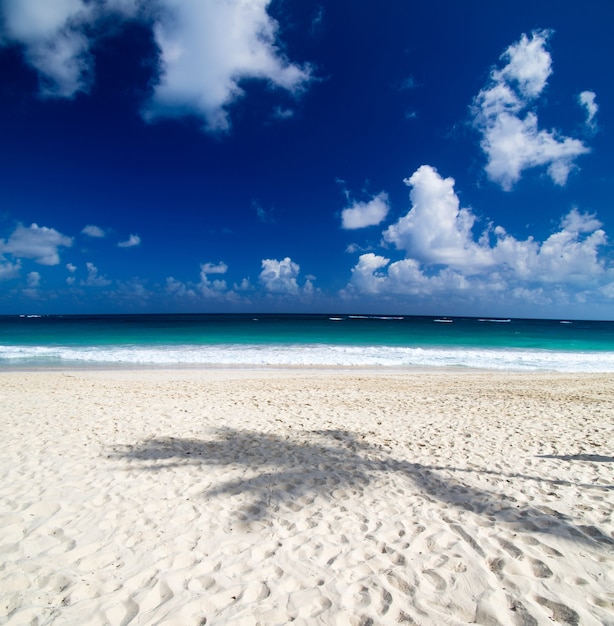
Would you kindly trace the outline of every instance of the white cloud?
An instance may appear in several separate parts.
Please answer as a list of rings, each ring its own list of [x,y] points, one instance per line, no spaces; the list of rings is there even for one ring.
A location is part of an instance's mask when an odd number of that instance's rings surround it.
[[[232,286],[235,291],[242,292],[249,292],[254,290],[254,288],[251,284],[248,278],[243,278],[240,283],[236,283]]]
[[[40,88],[42,96],[71,98],[78,92],[88,90],[90,83],[90,73],[92,61],[89,51],[89,42],[82,30],[84,24],[91,20],[93,6],[81,0],[57,0],[45,2],[38,0],[4,0],[2,5],[5,33],[10,40],[20,43],[23,47],[25,58],[39,74],[41,81]]]
[[[592,130],[596,130],[597,126],[595,118],[599,108],[596,102],[596,94],[591,91],[582,91],[578,97],[578,101],[581,106],[585,108],[587,117],[586,120],[586,125]]]
[[[405,258],[394,262],[389,257],[370,253],[362,254],[354,268],[345,295],[365,294],[383,296],[395,295],[455,298],[465,302],[483,297],[492,300],[497,295],[520,298],[529,294],[541,303],[578,294],[581,290],[594,289],[613,279],[598,252],[608,241],[598,219],[593,215],[581,213],[575,208],[563,217],[557,230],[540,243],[532,237],[519,241],[500,226],[488,225],[480,234],[472,232],[477,219],[470,209],[461,207],[455,191],[453,179],[441,177],[433,167],[423,165],[405,182],[412,187],[410,195],[412,205],[408,213],[384,231],[382,239],[405,253]]]
[[[524,170],[545,165],[548,174],[557,185],[564,185],[577,157],[590,151],[582,141],[561,135],[557,130],[540,130],[535,112],[526,110],[543,92],[551,72],[551,58],[546,45],[551,32],[542,30],[533,32],[530,38],[523,34],[520,40],[505,51],[501,58],[508,63],[501,69],[493,69],[487,86],[475,98],[473,108],[474,124],[482,134],[481,146],[487,157],[486,171],[489,178],[509,191],[518,180]]]
[[[292,119],[295,115],[295,111],[291,109],[282,107],[277,105],[273,111],[272,116],[274,119],[283,120]]]
[[[103,276],[98,276],[98,269],[92,262],[87,262],[86,266],[88,274],[87,278],[83,281],[81,281],[81,284],[87,286],[101,287],[110,285],[112,281]]]
[[[516,84],[521,94],[527,98],[535,98],[541,94],[551,73],[551,58],[549,52],[544,48],[551,33],[548,29],[532,32],[531,40],[524,33],[521,37],[520,41],[513,44],[503,53],[502,58],[508,62],[501,71],[493,70],[491,77],[495,82],[510,85]]]
[[[267,13],[269,0],[99,0],[5,0],[1,5],[5,43],[18,43],[22,48],[25,59],[39,74],[41,96],[71,98],[78,93],[89,91],[93,80],[94,60],[90,50],[98,38],[105,35],[105,27],[111,15],[117,24],[135,18],[151,26],[159,49],[159,74],[154,84],[152,96],[142,110],[146,120],[182,117],[189,114],[203,119],[206,131],[225,132],[230,128],[228,107],[245,93],[239,83],[245,79],[258,79],[294,94],[299,93],[311,79],[309,68],[292,63],[285,57],[277,42],[278,23]]]
[[[185,298],[187,297],[192,298],[196,297],[196,292],[191,288],[187,286],[182,282],[177,280],[173,277],[168,277],[166,280],[166,292],[170,294],[181,298]]]
[[[341,214],[342,220],[342,227],[345,229],[357,229],[380,224],[386,217],[389,211],[388,193],[382,192],[367,202],[356,202],[349,207],[344,209]]]
[[[207,263],[201,264],[200,281],[198,287],[201,294],[206,295],[218,294],[227,291],[227,286],[226,281],[218,279],[213,281],[209,279],[209,274],[224,274],[227,272],[228,268],[226,264],[221,262],[217,264]]]
[[[371,253],[367,253],[360,256],[357,264],[352,270],[351,284],[355,287],[362,293],[375,294],[386,287],[387,276],[385,272],[380,271],[390,263],[390,259]]]
[[[117,246],[121,248],[126,248],[139,246],[141,243],[141,238],[135,234],[131,234],[128,240],[118,243]]]
[[[78,267],[71,263],[66,264],[66,268],[71,275],[66,278],[66,283],[69,285],[74,285],[76,279],[74,275]]]
[[[41,277],[40,273],[36,271],[32,271],[27,274],[26,281],[26,286],[21,292],[24,296],[35,299],[41,298],[41,293],[39,289],[41,282]]]
[[[0,281],[9,280],[16,278],[19,274],[21,268],[21,264],[19,260],[13,263],[5,261],[0,257]]]
[[[228,266],[223,262],[216,264],[210,263],[206,263],[201,265],[201,276],[208,274],[225,274],[228,270]]]
[[[219,279],[211,280],[208,275],[222,275],[227,273],[228,269],[227,263],[220,262],[216,264],[210,263],[201,264],[200,281],[197,286],[198,292],[203,296],[210,298],[222,298],[226,300],[234,300],[235,294],[231,291],[229,291],[226,281]]]
[[[41,276],[39,272],[33,271],[28,273],[27,278],[27,286],[32,289],[40,287]]]
[[[271,0],[234,0],[202,2],[202,0],[164,0],[154,28],[155,38],[160,50],[160,76],[152,97],[144,111],[146,119],[195,115],[203,119],[206,131],[225,132],[230,128],[228,106],[244,94],[239,81],[248,78],[260,79],[292,93],[298,93],[310,79],[309,69],[289,62],[283,55],[276,44],[277,24],[266,11]]]
[[[59,248],[72,246],[72,238],[63,235],[53,228],[41,227],[34,223],[30,227],[18,226],[8,240],[0,240],[0,253],[8,253],[17,258],[24,258],[33,259],[38,263],[44,265],[56,265],[60,263]]]
[[[105,238],[105,233],[100,227],[93,225],[87,225],[82,229],[81,233],[93,238]]]
[[[559,283],[571,285],[575,283],[580,285],[593,282],[604,274],[605,268],[603,262],[599,258],[599,248],[607,243],[605,232],[600,228],[601,224],[593,215],[581,214],[575,208],[561,220],[560,229],[540,244],[530,238],[525,241],[519,241],[507,234],[501,226],[494,230],[498,240],[493,250],[493,261],[499,266],[508,270],[515,278],[544,284]]]
[[[177,280],[173,277],[168,277],[166,281],[166,292],[174,298],[192,299],[203,298],[220,302],[236,303],[241,299],[235,290],[229,288],[225,280],[221,279],[210,279],[211,276],[227,274],[228,268],[227,264],[222,262],[217,263],[201,263],[200,268],[199,283],[188,282],[187,284]]]
[[[359,261],[353,269],[350,283],[341,295],[351,296],[357,293],[375,295],[383,297],[398,296],[427,297],[466,295],[471,294],[472,284],[469,279],[464,276],[459,272],[446,268],[433,275],[428,275],[419,262],[414,259],[405,259],[391,263],[391,259],[371,253],[360,255]]]
[[[384,240],[409,253],[412,257],[425,264],[443,264],[453,267],[459,267],[467,271],[478,271],[491,263],[487,249],[473,241],[472,229],[476,219],[472,212],[466,208],[460,208],[459,200],[454,191],[454,179],[441,177],[435,169],[427,165],[423,165],[409,178],[403,181],[411,187],[410,197],[412,204],[411,210],[383,233]]]
[[[268,293],[288,295],[299,295],[300,289],[297,280],[300,270],[300,266],[293,262],[288,256],[282,260],[270,259],[262,259],[262,270],[260,274],[260,281]]]

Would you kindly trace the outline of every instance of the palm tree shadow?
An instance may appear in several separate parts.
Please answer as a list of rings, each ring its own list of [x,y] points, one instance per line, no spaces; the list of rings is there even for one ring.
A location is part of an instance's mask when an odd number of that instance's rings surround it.
[[[610,456],[591,454],[583,454],[567,455],[539,455],[539,459],[540,458],[556,459],[566,461],[578,461],[595,462],[610,463],[614,462],[614,457]]]
[[[243,468],[243,475],[202,491],[206,498],[241,495],[246,502],[237,513],[252,521],[262,520],[283,504],[292,509],[293,503],[306,496],[334,499],[336,490],[340,489],[360,494],[364,488],[383,474],[394,475],[407,482],[408,488],[416,490],[427,500],[438,500],[450,506],[506,523],[518,531],[553,534],[585,542],[614,545],[614,540],[595,527],[577,525],[567,516],[546,507],[535,507],[516,501],[512,496],[479,489],[457,480],[444,479],[439,472],[468,472],[463,468],[432,466],[395,459],[382,447],[368,442],[365,435],[342,430],[302,431],[290,436],[225,428],[216,431],[216,437],[208,440],[177,438],[172,437],[152,439],[133,445],[115,446],[112,456],[141,462],[143,468],[152,471],[196,465]],[[538,477],[516,475],[517,478],[557,484],[562,482]],[[583,485],[584,488],[608,490],[614,486]],[[499,474],[503,480],[507,475],[487,470],[487,474]]]

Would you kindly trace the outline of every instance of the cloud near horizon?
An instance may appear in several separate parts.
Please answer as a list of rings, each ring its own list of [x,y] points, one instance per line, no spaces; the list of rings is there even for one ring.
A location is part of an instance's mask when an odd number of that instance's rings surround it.
[[[564,297],[573,300],[575,292],[590,288],[597,289],[614,281],[614,272],[608,270],[599,255],[599,249],[607,243],[607,237],[595,215],[581,214],[575,207],[561,219],[559,229],[541,243],[530,237],[525,240],[517,240],[501,226],[488,225],[483,232],[475,234],[473,230],[477,220],[471,209],[461,208],[453,178],[444,178],[431,166],[423,165],[404,181],[410,188],[411,207],[407,214],[383,231],[383,243],[393,245],[405,254],[405,258],[398,261],[371,252],[362,254],[352,270],[352,277],[343,295],[351,297],[358,294],[420,296],[445,295],[472,299],[499,294],[508,298],[549,301],[555,288]]]
[[[151,98],[142,107],[143,118],[148,121],[189,116],[201,117],[205,131],[216,133],[229,131],[230,125],[228,107],[245,93],[239,83],[244,79],[258,79],[294,95],[300,94],[312,78],[309,65],[300,66],[287,60],[277,43],[278,24],[267,12],[270,0],[227,0],[223,2],[202,2],[198,0],[100,0],[94,3],[83,0],[57,0],[45,3],[38,0],[2,0],[0,7],[3,29],[0,45],[18,44],[26,61],[38,74],[40,95],[45,98],[73,98],[79,93],[89,93],[95,78],[95,60],[91,51],[96,41],[105,36],[105,26],[111,21],[117,25],[134,19],[151,27],[159,51],[158,76],[154,78]]]
[[[297,280],[300,270],[300,266],[288,257],[286,257],[282,260],[270,259],[263,259],[261,264],[262,268],[260,275],[260,282],[268,293],[286,295],[298,295],[300,289]]]
[[[540,130],[537,115],[531,108],[541,95],[552,72],[550,54],[546,48],[551,32],[547,30],[539,30],[531,33],[530,38],[524,33],[519,41],[508,47],[501,58],[508,63],[501,69],[492,69],[487,87],[481,90],[474,101],[472,109],[474,126],[482,134],[481,147],[487,158],[485,169],[488,178],[508,192],[520,178],[522,172],[528,169],[545,166],[548,174],[555,184],[563,186],[575,165],[576,158],[591,151],[581,140],[562,135],[558,130]],[[586,94],[581,102],[588,110],[594,103],[594,93],[592,103]]]
[[[86,279],[81,281],[81,285],[85,286],[96,287],[105,287],[111,285],[112,281],[107,278],[103,276],[99,275],[97,267],[91,261],[86,263],[87,274],[88,274]]]

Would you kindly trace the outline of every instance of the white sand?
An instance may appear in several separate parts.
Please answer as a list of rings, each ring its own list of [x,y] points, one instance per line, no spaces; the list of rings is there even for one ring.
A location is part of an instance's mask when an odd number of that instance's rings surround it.
[[[448,372],[394,373],[303,371],[188,371],[14,372],[0,373],[0,622],[10,624],[341,624],[614,624],[614,377],[606,376],[464,373]]]

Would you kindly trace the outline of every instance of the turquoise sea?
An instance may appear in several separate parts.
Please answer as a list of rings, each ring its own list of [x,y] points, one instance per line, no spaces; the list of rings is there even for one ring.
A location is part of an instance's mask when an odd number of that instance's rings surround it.
[[[416,317],[412,316],[332,315],[282,315],[266,314],[204,315],[106,315],[0,316],[0,368],[149,367],[252,367],[299,366],[310,367],[427,368],[447,367],[529,371],[614,372],[614,322],[602,321]]]

